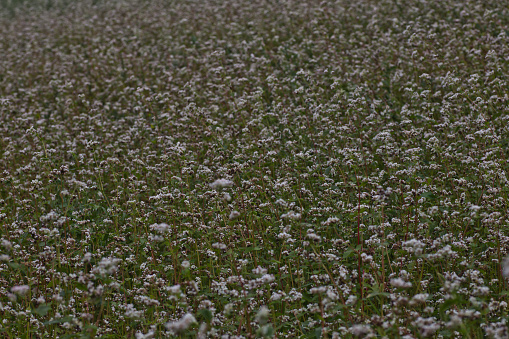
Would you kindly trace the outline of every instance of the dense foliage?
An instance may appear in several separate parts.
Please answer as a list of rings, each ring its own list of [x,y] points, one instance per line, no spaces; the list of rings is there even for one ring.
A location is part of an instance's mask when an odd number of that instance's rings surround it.
[[[509,236],[508,195],[509,95],[509,2],[505,0],[424,0],[300,1],[296,0],[40,1],[3,1],[0,17],[0,334],[4,338],[172,337],[225,338],[283,337],[296,338],[404,337],[509,338],[508,318]]]

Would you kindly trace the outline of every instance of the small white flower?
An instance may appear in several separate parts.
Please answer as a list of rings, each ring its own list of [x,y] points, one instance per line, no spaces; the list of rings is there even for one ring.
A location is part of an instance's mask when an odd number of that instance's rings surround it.
[[[237,211],[235,210],[231,212],[229,216],[229,219],[232,220],[233,220],[239,217],[240,215],[241,214]]]
[[[11,242],[7,241],[9,240],[2,239],[1,244],[4,248],[8,250],[12,248],[12,246]]]
[[[263,268],[260,266],[256,267],[258,268],[252,269],[252,271],[254,274],[258,274],[262,275],[267,273],[268,271],[267,269]]]
[[[229,180],[225,179],[218,179],[209,185],[211,188],[216,189],[229,188],[233,186],[233,182]]]
[[[422,254],[425,247],[425,245],[422,241],[415,239],[410,239],[410,240],[403,242],[402,245],[403,249],[409,252],[410,253],[415,253],[416,255],[420,255]]]
[[[288,213],[281,215],[281,218],[284,219],[288,219],[299,220],[301,218],[301,214],[300,213],[296,213],[293,211],[289,211]]]
[[[88,252],[87,252],[84,256],[82,260],[84,262],[90,262],[92,258],[92,253]]]
[[[427,299],[429,296],[429,294],[425,293],[421,294],[418,294],[414,295],[410,301],[410,305],[414,306],[417,305],[421,304],[425,304]]]
[[[509,278],[509,256],[508,256],[503,260],[502,269],[503,275],[505,278]]]
[[[192,314],[188,313],[185,316],[178,321],[170,322],[166,323],[165,326],[168,330],[170,330],[178,334],[182,333],[189,328],[192,324],[197,322],[195,318]]]
[[[440,329],[440,325],[437,321],[436,318],[432,317],[426,318],[418,317],[413,323],[413,325],[417,327],[419,330],[420,334],[424,337],[428,337],[433,335]]]
[[[350,295],[346,301],[346,305],[354,305],[357,301],[358,297],[354,295]]]
[[[450,317],[450,321],[446,323],[446,327],[452,329],[457,328],[461,326],[463,322],[461,317],[457,315],[451,315]]]
[[[400,278],[395,278],[397,279],[391,279],[390,283],[391,283],[392,286],[399,288],[410,288],[412,285],[412,283],[406,281]]]
[[[356,325],[355,325],[350,328],[350,332],[351,332],[353,336],[357,337],[368,338],[372,337],[374,335],[372,330],[369,326],[369,325],[358,324]]]
[[[227,315],[231,314],[233,312],[234,308],[234,304],[230,303],[229,303],[225,305],[224,309],[224,313]]]
[[[110,275],[116,272],[118,268],[118,264],[122,261],[120,259],[116,258],[102,258],[101,260],[92,271],[93,273],[104,276],[106,275]]]
[[[227,246],[225,244],[216,242],[217,243],[212,244],[213,249],[214,248],[223,250],[227,248]]]
[[[264,283],[270,283],[274,281],[275,279],[274,275],[270,274],[265,274],[261,277],[261,281]]]
[[[136,309],[133,304],[129,304],[126,306],[125,315],[128,318],[140,318],[143,314],[145,312],[137,310]],[[149,337],[140,337],[143,338],[151,338]],[[138,339],[138,335],[137,333],[137,337]]]
[[[270,313],[269,309],[265,306],[262,306],[259,310],[255,317],[255,321],[262,324],[266,323],[268,321]]]
[[[36,130],[35,130],[34,126],[31,126],[30,128],[26,130],[26,134],[31,135],[32,135],[32,136],[37,134]]]
[[[150,331],[146,334],[142,334],[144,333],[139,332],[135,334],[136,339],[149,339],[154,338],[155,334],[156,333],[152,330],[148,330]]]
[[[11,288],[11,292],[15,294],[23,296],[24,295],[28,293],[30,289],[28,285],[21,285],[19,286],[15,286]]]
[[[284,292],[280,293],[276,292],[273,292],[270,298],[270,300],[276,301],[274,300],[279,300],[284,296]]]
[[[17,298],[15,294],[11,293],[7,293],[7,298],[12,302],[16,302]]]
[[[307,233],[306,237],[312,240],[316,241],[320,241],[321,239],[321,237],[315,234],[310,232],[311,233]]]
[[[157,223],[150,226],[150,229],[160,234],[164,234],[168,232],[170,229],[170,225],[163,223],[157,224]]]

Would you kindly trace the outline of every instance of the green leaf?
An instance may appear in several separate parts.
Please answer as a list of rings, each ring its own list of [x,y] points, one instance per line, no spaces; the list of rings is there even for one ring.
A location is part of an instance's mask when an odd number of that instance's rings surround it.
[[[22,272],[26,274],[27,270],[26,266],[22,264],[20,264],[13,262],[9,262],[6,264],[10,266],[9,267],[15,270],[20,270]]]
[[[442,315],[443,316],[445,315],[445,311],[451,307],[451,306],[456,305],[462,304],[461,300],[460,300],[457,298],[453,298],[446,300],[440,307],[440,312]]]
[[[212,316],[213,318],[212,312],[208,309],[201,309],[198,311],[198,315],[201,315],[205,321],[205,322],[210,323],[212,320]]]
[[[56,319],[42,323],[45,325],[48,325],[64,323],[70,322],[72,321],[72,317],[68,316],[62,318]]]
[[[88,289],[86,285],[82,283],[78,282],[76,282],[75,285],[75,287],[82,291],[88,291]]]
[[[386,297],[390,295],[390,293],[384,292],[374,292],[370,293],[367,297],[368,299],[376,296],[382,296]]]
[[[16,263],[12,262],[8,262],[7,265],[13,269],[19,269],[20,267],[20,265]]]
[[[42,304],[37,307],[37,308],[32,310],[32,312],[37,314],[42,317],[46,316],[47,313],[52,309],[50,305],[44,304]]]
[[[307,335],[308,338],[313,338],[320,339],[322,336],[322,329],[319,327],[316,328],[308,332]]]
[[[60,266],[56,268],[56,271],[62,273],[69,273],[69,267],[67,266]]]

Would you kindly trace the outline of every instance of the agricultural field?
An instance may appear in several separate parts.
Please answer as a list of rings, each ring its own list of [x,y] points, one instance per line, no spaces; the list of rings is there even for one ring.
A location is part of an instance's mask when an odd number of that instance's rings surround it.
[[[509,338],[509,185],[509,0],[325,0],[127,0],[123,1],[1,0],[0,14],[0,338]]]

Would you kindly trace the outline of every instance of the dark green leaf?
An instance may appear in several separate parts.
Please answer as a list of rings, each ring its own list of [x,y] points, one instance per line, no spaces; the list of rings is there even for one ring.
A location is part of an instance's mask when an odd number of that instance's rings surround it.
[[[202,309],[198,311],[198,315],[201,315],[205,321],[205,322],[210,323],[212,320],[212,316],[213,318],[212,312],[208,309]]]
[[[72,321],[72,317],[68,316],[65,317],[56,319],[42,323],[45,325],[48,325],[64,323],[70,322]]]
[[[42,304],[37,307],[37,308],[31,311],[37,314],[42,317],[46,316],[47,312],[48,313],[50,309],[51,311],[51,306],[46,304]]]

